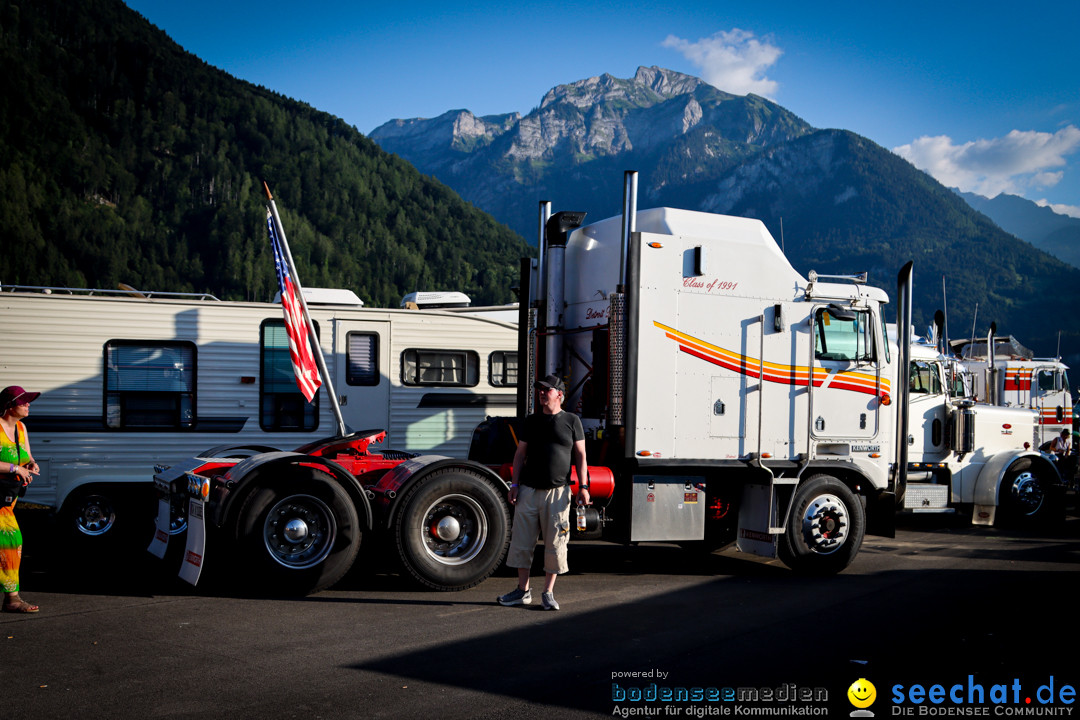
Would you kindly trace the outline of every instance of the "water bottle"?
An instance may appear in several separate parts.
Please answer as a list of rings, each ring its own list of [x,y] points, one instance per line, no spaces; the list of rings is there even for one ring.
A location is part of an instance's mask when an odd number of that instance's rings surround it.
[[[585,531],[587,527],[587,524],[584,506],[578,505],[576,508],[576,525],[578,531]]]

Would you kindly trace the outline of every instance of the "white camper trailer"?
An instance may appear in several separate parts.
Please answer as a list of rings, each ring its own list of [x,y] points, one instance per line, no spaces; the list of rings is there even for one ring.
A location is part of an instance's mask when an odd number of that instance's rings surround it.
[[[295,447],[338,432],[324,388],[309,405],[298,391],[291,366],[280,304],[218,301],[210,296],[34,288],[6,286],[0,294],[0,310],[9,328],[0,360],[0,385],[16,384],[42,392],[26,422],[40,474],[23,500],[56,508],[76,537],[105,539],[133,521],[123,513],[141,499],[149,528],[154,510],[151,468],[159,463],[169,464],[217,446]],[[468,308],[413,310],[363,308],[353,292],[304,289],[346,426],[352,429],[385,428],[388,446],[403,451],[465,457],[474,428],[487,417],[514,414],[517,364],[516,324],[494,319]]]

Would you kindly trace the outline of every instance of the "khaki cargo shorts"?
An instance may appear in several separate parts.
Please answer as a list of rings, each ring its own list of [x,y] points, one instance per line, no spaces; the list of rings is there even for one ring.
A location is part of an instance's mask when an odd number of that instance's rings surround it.
[[[531,568],[537,538],[542,535],[544,543],[544,573],[562,574],[568,571],[567,558],[567,546],[570,534],[569,515],[572,497],[570,486],[551,489],[538,489],[522,485],[518,488],[511,542],[506,562],[509,567],[520,568]]]

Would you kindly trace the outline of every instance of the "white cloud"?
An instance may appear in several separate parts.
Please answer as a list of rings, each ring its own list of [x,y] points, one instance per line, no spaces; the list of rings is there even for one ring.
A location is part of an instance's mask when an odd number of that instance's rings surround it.
[[[911,143],[894,148],[895,152],[948,187],[956,187],[963,191],[994,197],[1002,192],[1021,195],[1028,189],[1053,187],[1062,179],[1064,170],[1053,169],[1066,166],[1066,156],[1080,150],[1080,129],[1070,125],[1055,133],[1013,130],[1004,137],[978,140],[957,145],[949,136],[921,137]]]
[[[720,90],[737,95],[752,93],[771,99],[775,96],[780,84],[764,76],[765,71],[777,62],[783,51],[774,45],[766,38],[759,41],[752,32],[735,28],[730,31],[720,31],[709,37],[693,42],[670,35],[663,42],[664,47],[675,49],[700,69],[702,79]]]
[[[1041,200],[1035,201],[1037,205],[1044,207],[1048,207],[1056,213],[1076,218],[1080,218],[1080,206],[1074,206],[1063,204],[1056,204],[1048,202],[1046,199],[1039,199]]]

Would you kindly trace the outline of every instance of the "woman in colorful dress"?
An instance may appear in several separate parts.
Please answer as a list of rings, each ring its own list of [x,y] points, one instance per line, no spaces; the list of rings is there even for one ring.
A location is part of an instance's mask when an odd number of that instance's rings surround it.
[[[17,386],[10,386],[0,392],[0,431],[0,472],[13,474],[24,483],[28,484],[39,471],[39,467],[31,455],[26,430],[22,421],[29,413],[29,404],[39,396],[39,392],[27,392]],[[19,594],[19,571],[22,553],[22,535],[14,514],[14,502],[0,509],[0,581],[4,594],[2,612],[36,613],[40,608],[23,600]]]

